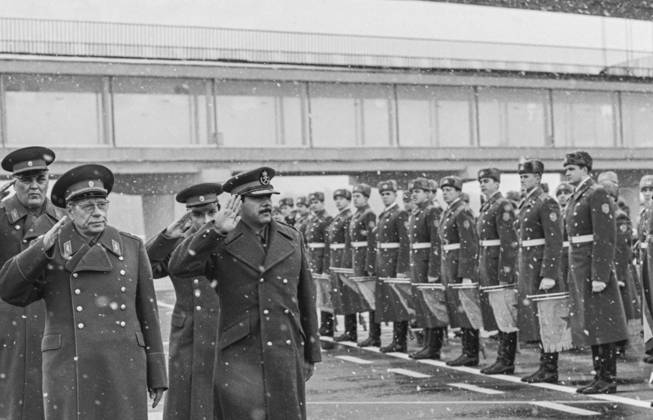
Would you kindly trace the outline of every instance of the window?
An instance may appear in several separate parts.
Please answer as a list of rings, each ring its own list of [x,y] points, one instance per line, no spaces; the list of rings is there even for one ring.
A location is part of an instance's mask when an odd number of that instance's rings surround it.
[[[219,145],[227,147],[249,147],[278,146],[299,147],[306,144],[304,132],[304,109],[305,99],[303,85],[299,83],[284,83],[249,81],[221,81],[216,84],[217,104],[217,121]]]
[[[353,147],[357,146],[380,147],[391,146],[394,142],[394,129],[391,116],[393,97],[391,86],[381,85],[340,84],[315,83],[310,85],[310,95],[312,142],[314,147]]]
[[[642,93],[624,92],[621,94],[622,108],[623,138],[625,147],[653,147],[653,93]]]
[[[42,145],[47,146],[93,146],[105,144],[102,111],[102,77],[93,77],[46,75],[21,75],[3,75],[6,94],[6,125],[8,146]]]
[[[113,78],[114,129],[116,146],[174,146],[215,144],[213,129],[212,93],[210,81],[198,80],[151,78]]]
[[[559,147],[567,147],[571,146],[582,147],[611,147],[615,145],[616,133],[616,117],[615,113],[616,93],[612,92],[566,91],[553,91],[554,134],[555,138],[555,145]]]
[[[547,141],[548,113],[548,93],[544,90],[509,88],[478,88],[479,127],[480,146],[519,147],[546,147]]]
[[[472,146],[473,118],[473,89],[468,87],[450,87],[417,85],[413,86],[397,85],[397,103],[399,144],[404,147],[408,146],[429,147],[434,146],[449,147]]]

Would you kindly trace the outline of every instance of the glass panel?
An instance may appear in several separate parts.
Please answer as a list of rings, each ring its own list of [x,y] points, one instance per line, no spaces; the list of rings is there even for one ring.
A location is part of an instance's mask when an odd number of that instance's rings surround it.
[[[6,92],[6,117],[7,141],[9,146],[41,145],[46,146],[75,146],[103,144],[102,93],[102,79],[98,77],[44,75],[5,75],[4,80]]]
[[[299,83],[283,83],[250,81],[221,81],[217,85],[218,138],[221,146],[232,147],[260,147],[279,146],[298,147],[304,145],[302,124],[303,112],[303,86]]]
[[[313,147],[350,147],[359,146],[384,147],[393,145],[393,129],[390,115],[393,98],[391,86],[381,85],[339,84],[316,83],[310,85],[311,123]]]
[[[576,146],[587,147],[610,147],[615,145],[616,134],[615,119],[615,93],[609,92],[569,91],[553,91],[554,132],[555,136],[555,146],[560,147]]]
[[[653,94],[649,93],[636,93],[624,92],[621,94],[622,104],[622,118],[624,142],[624,147],[653,147],[653,136],[650,134],[653,133]]]
[[[432,146],[451,147],[470,146],[472,142],[473,89],[466,87],[453,87],[414,85],[397,85],[397,96],[399,144],[403,146],[416,146],[425,147]]]
[[[114,129],[116,146],[167,146],[204,145],[212,143],[207,127],[210,127],[207,115],[211,115],[212,98],[207,92],[208,81],[200,80],[149,78],[113,78],[114,117],[115,125]]]
[[[509,146],[526,147],[543,147],[547,145],[546,138],[547,125],[548,93],[544,90],[510,88],[478,88],[478,94],[480,145],[505,147]]]

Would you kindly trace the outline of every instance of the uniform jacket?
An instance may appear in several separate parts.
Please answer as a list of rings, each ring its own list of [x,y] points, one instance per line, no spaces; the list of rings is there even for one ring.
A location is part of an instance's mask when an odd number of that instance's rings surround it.
[[[560,263],[562,248],[562,220],[559,204],[538,186],[529,192],[519,205],[518,222],[518,236],[521,244],[519,252],[518,273],[519,306],[518,319],[521,341],[540,341],[539,322],[537,318],[537,305],[527,299],[527,295],[542,293],[553,293],[565,290],[560,279],[561,270]],[[546,291],[539,290],[540,282],[543,277],[551,278],[556,281],[556,286]],[[546,244],[537,246],[525,246],[523,242],[543,238]]]
[[[169,344],[169,361],[168,365],[170,380],[169,389],[166,395],[163,420],[195,420],[212,419],[214,411],[213,381],[212,377],[217,338],[217,329],[219,318],[219,299],[208,278],[199,276],[170,276],[175,291],[176,301],[172,314]],[[168,264],[171,253],[181,241],[181,238],[168,238],[163,232],[146,243],[146,248],[152,268],[154,278],[169,277]]]
[[[568,236],[565,224],[563,219],[562,237],[563,241],[561,256],[560,268],[561,289],[568,290],[568,285],[569,267],[569,243]],[[563,218],[566,213],[566,206],[561,208],[561,214]]]
[[[440,282],[441,258],[440,236],[438,231],[442,210],[439,206],[437,207],[427,202],[425,205],[416,207],[411,213],[408,225],[409,240],[411,245],[410,256],[411,280],[415,283]],[[413,248],[412,245],[421,243],[431,245],[425,248]]]
[[[0,272],[0,295],[10,303],[23,306],[42,299],[46,306],[45,330],[41,347],[43,354],[43,387],[46,417],[50,420],[95,419],[147,419],[147,389],[167,388],[164,355],[151,270],[142,240],[108,226],[92,247],[74,228],[71,221],[63,226],[55,244],[48,254],[44,252],[42,239],[38,239],[28,248],[7,262]]]
[[[439,227],[439,231],[442,249],[442,261],[441,272],[442,280],[445,285],[461,282],[463,278],[470,278],[474,282],[477,278],[477,266],[478,244],[475,228],[475,223],[473,214],[464,201],[457,199],[443,212]],[[460,250],[445,251],[444,247],[450,244],[460,244]]]
[[[503,197],[501,193],[497,192],[486,200],[480,209],[477,221],[477,234],[480,242],[488,240],[500,240],[500,246],[479,246],[479,280],[482,286],[489,286],[514,282],[516,261],[518,250],[518,243],[516,231],[514,226],[515,212],[509,201]]]
[[[398,207],[397,203],[394,203],[386,208],[379,214],[375,231],[376,253],[376,261],[375,268],[377,276],[388,277],[395,277],[397,273],[409,274],[409,239],[407,230],[408,220],[408,213]],[[382,248],[381,245],[387,243],[395,243],[399,244],[399,248]]]
[[[641,320],[641,312],[637,290],[633,276],[634,270],[633,264],[632,241],[632,224],[629,215],[618,207],[615,211],[616,229],[615,264],[616,274],[627,320]]]
[[[295,229],[299,231],[302,235],[305,240],[306,231],[306,229],[308,222],[309,217],[310,219],[310,214],[303,216],[297,214],[294,225]]]
[[[603,188],[589,178],[578,186],[571,198],[566,210],[565,221],[570,241],[570,309],[572,332],[575,344],[587,344],[592,345],[616,342],[628,338],[624,309],[616,278],[614,265],[616,238],[615,204]],[[607,286],[602,292],[596,293],[592,291],[592,281],[604,282]],[[593,235],[593,242],[573,243],[573,238],[582,235]]]
[[[210,224],[185,240],[172,253],[169,269],[173,276],[203,275],[216,281],[216,290],[221,302],[221,316],[218,334],[219,339],[215,371],[217,399],[221,410],[216,416],[221,419],[246,419],[253,414],[268,419],[301,419],[306,418],[304,374],[304,362],[315,363],[321,361],[315,301],[315,290],[306,259],[303,241],[298,231],[286,225],[272,221],[269,226],[267,245],[265,249],[254,231],[241,221],[232,232],[223,237]],[[207,258],[205,251],[211,252]]]
[[[323,211],[318,213],[312,213],[307,222],[305,234],[306,244],[308,248],[309,262],[310,269],[316,273],[322,273],[328,270],[329,264],[328,233],[328,228],[333,218],[325,212],[327,211]]]
[[[347,208],[337,214],[333,219],[328,228],[328,237],[330,260],[329,267],[351,268],[352,261],[351,246],[349,235],[349,227],[352,216],[351,209]],[[345,247],[336,249],[332,245],[343,246]]]
[[[15,420],[39,420],[44,418],[42,398],[41,353],[40,349],[45,315],[43,302],[39,301],[25,307],[14,306],[0,300],[0,372],[5,373],[0,380],[0,418]],[[45,224],[46,231],[56,222],[58,216],[54,206],[47,199],[44,214],[38,223],[33,220],[14,195],[0,203],[0,265],[28,247],[30,239],[37,236],[34,232],[35,226]]]
[[[375,241],[373,233],[376,226],[376,216],[369,206],[365,207],[357,210],[352,217],[349,227],[349,235],[352,246],[352,267],[356,276],[374,275]],[[364,243],[368,245],[361,245]]]

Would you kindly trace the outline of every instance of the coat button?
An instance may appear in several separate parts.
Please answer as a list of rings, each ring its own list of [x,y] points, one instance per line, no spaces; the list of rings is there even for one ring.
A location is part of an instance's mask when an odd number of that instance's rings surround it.
[[[264,282],[264,278],[262,278],[259,280],[261,284],[262,283]]]
[[[83,311],[83,307],[81,306],[77,306],[76,308],[77,312],[79,312]]]
[[[74,292],[76,295],[80,295],[81,294],[81,290],[79,289],[75,289]]]
[[[199,305],[195,307],[196,311],[200,311],[202,309],[201,306],[199,306]]]
[[[265,315],[269,314],[269,310],[268,309],[264,309],[263,312],[264,316]]]
[[[123,256],[120,256],[117,258],[121,261],[123,261],[124,260]]]
[[[199,283],[199,279],[194,279],[193,282],[193,284],[198,285]]]
[[[127,308],[125,304],[121,304],[120,307],[120,309],[124,311]]]
[[[124,293],[125,293],[127,289],[126,288],[125,286],[122,286],[120,289],[121,292]]]
[[[292,343],[290,339],[288,339],[287,341],[286,339],[286,344],[290,345]]]
[[[197,288],[194,292],[195,297],[199,298],[201,295],[201,291],[198,289]]]
[[[72,274],[73,278],[78,278],[78,273],[74,273]]]
[[[20,230],[21,229],[20,225],[15,225],[15,229],[18,230]]]
[[[283,284],[287,284],[288,282],[288,280],[284,278],[282,281]]]
[[[120,271],[120,275],[123,275],[123,277],[126,273],[124,269],[121,269]]]
[[[78,329],[83,329],[85,326],[85,324],[80,322],[80,323],[77,324]]]
[[[272,346],[273,343],[270,341],[269,340],[266,344],[268,345],[266,346]]]
[[[285,314],[289,314],[290,313],[289,309],[284,309],[283,312]]]
[[[126,322],[124,321],[120,321],[119,325],[122,327],[125,327],[126,326]]]

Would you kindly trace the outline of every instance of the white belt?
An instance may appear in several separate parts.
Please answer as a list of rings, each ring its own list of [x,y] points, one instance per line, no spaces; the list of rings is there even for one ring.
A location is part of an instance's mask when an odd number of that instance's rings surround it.
[[[563,241],[562,247],[564,248],[568,248],[570,244],[570,242],[568,241]]]
[[[648,247],[648,243],[646,242],[642,242],[639,244],[639,248],[642,249],[647,249]]]
[[[586,234],[588,235],[583,235],[573,236],[569,237],[569,239],[570,243],[575,244],[586,243],[593,242],[594,240],[594,235],[592,234]]]
[[[452,244],[444,244],[442,245],[442,249],[445,251],[450,251],[457,250],[461,248],[461,244],[459,243],[456,243]]]
[[[337,249],[343,249],[345,248],[345,244],[343,243],[331,243],[330,245],[329,243],[329,248],[332,249],[336,250]]]
[[[318,249],[323,248],[325,247],[325,243],[308,243],[308,247],[311,249]]]
[[[411,249],[426,249],[431,247],[431,243],[425,242],[418,242],[420,243],[415,243],[411,244]]]
[[[522,240],[520,244],[521,247],[525,247],[538,246],[545,245],[545,239],[543,238],[537,238],[539,239]]]
[[[377,248],[382,249],[395,249],[400,247],[400,244],[395,242],[389,242],[387,243],[379,243],[377,244]]]
[[[501,243],[500,239],[490,239],[488,240],[480,240],[480,245],[483,247],[490,247],[499,246],[502,244]]]
[[[368,245],[367,241],[353,241],[355,242],[351,242],[351,246],[355,248],[365,247]]]

